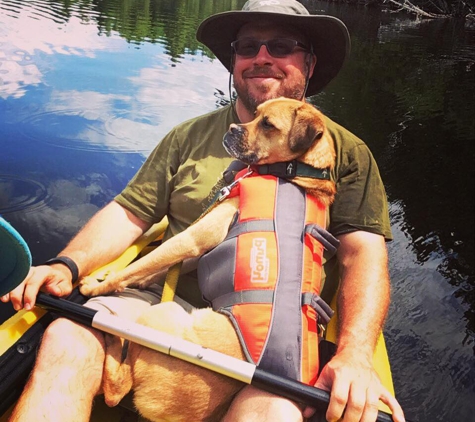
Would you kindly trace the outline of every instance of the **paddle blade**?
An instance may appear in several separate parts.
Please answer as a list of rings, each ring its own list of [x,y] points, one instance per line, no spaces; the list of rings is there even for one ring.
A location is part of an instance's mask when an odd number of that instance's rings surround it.
[[[26,243],[19,233],[4,219],[0,216],[0,297],[8,293],[20,284],[27,275],[31,266],[32,260],[30,251]]]

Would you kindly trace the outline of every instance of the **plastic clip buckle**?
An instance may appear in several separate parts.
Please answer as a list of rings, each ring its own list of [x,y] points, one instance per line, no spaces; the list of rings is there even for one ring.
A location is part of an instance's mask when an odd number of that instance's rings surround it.
[[[218,202],[221,202],[228,197],[231,192],[232,186],[233,185],[228,185],[230,186],[226,186],[221,189],[219,195],[217,199]]]
[[[218,197],[217,201],[220,202],[227,198],[231,192],[232,189],[243,179],[248,176],[252,174],[254,172],[252,171],[249,166],[248,171],[248,172],[239,178],[229,185],[224,187],[220,190],[220,194]]]

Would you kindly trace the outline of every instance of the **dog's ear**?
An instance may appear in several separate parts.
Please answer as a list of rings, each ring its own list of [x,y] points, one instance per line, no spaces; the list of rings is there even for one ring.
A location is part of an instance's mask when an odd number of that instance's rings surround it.
[[[324,124],[316,114],[312,106],[304,103],[302,106],[296,109],[293,124],[289,134],[289,146],[291,151],[297,153],[303,153],[311,147],[315,141],[319,140],[323,136]]]

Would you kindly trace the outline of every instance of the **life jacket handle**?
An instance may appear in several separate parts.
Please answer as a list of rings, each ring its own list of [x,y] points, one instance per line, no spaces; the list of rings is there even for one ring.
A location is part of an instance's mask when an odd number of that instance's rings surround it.
[[[329,232],[325,229],[321,227],[317,224],[308,224],[305,228],[305,232],[311,236],[323,245],[323,246],[330,254],[332,257],[336,253],[338,246],[339,248],[340,241],[337,239]]]

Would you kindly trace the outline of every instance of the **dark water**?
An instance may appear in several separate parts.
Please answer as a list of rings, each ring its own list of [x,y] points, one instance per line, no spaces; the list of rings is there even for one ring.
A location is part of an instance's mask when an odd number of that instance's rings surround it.
[[[240,8],[244,1],[153,0],[49,1],[0,0],[0,213],[18,229],[30,245],[35,264],[55,255],[86,221],[124,187],[162,135],[179,122],[217,107],[226,99],[227,75],[223,68],[195,39],[195,30],[202,19],[215,12]],[[475,32],[456,21],[423,21],[366,8],[322,2],[305,2],[314,13],[326,12],[341,18],[351,30],[353,48],[350,61],[336,81],[312,100],[330,116],[363,138],[374,152],[387,188],[395,239],[390,245],[393,302],[385,331],[397,394],[410,419],[422,422],[442,421],[461,422],[475,420],[475,385],[474,200]],[[7,305],[0,305],[1,315],[9,313]]]

